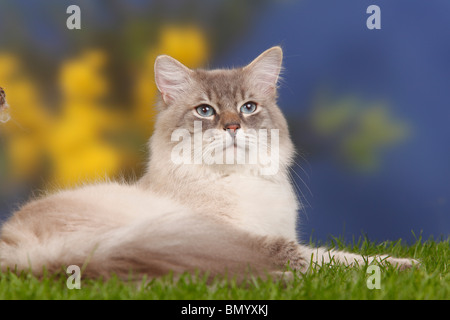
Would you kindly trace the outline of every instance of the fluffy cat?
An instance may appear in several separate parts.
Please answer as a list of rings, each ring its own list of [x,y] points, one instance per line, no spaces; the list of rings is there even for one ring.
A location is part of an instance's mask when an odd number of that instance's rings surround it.
[[[172,271],[176,274],[196,271],[207,272],[212,276],[223,274],[242,276],[248,271],[261,275],[283,271],[286,265],[301,272],[306,272],[312,261],[317,263],[336,262],[350,264],[383,259],[401,268],[410,267],[414,260],[392,258],[387,256],[365,257],[354,254],[300,245],[296,233],[297,212],[301,208],[290,180],[288,171],[295,154],[286,121],[277,105],[277,85],[282,63],[282,51],[280,47],[273,47],[263,53],[247,66],[228,70],[191,70],[169,56],[159,56],[155,63],[155,80],[161,96],[155,129],[149,144],[151,154],[146,174],[136,183],[131,185],[111,182],[62,191],[27,203],[2,226],[0,242],[0,269],[30,270],[40,276],[44,267],[51,272],[60,271],[62,267],[72,265],[83,266],[82,277],[108,276],[114,273],[127,278],[131,271],[136,275],[160,276]],[[248,150],[259,143],[257,132],[275,133],[257,146],[267,147],[267,153],[258,155],[256,162],[249,163],[249,156],[239,152]],[[174,150],[181,145],[180,138],[174,140],[174,133],[181,129],[190,135],[201,134],[199,138],[185,139],[183,147],[191,147],[178,154]],[[206,164],[203,157],[208,154],[215,157],[215,163]],[[276,162],[276,169],[264,173],[263,169]]]

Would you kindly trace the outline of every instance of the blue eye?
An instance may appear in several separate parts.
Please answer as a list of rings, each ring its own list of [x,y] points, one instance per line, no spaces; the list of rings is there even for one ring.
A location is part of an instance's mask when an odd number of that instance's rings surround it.
[[[210,106],[206,104],[199,105],[201,106],[196,107],[196,110],[199,115],[203,117],[207,117],[211,116],[215,114],[215,110]]]
[[[246,102],[245,104],[241,106],[240,110],[242,113],[249,114],[253,113],[256,109],[257,108],[256,103],[252,102]]]

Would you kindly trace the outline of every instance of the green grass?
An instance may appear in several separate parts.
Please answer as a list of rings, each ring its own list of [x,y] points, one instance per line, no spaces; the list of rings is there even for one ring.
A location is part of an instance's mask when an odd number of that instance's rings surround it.
[[[421,266],[405,271],[399,271],[389,266],[381,266],[381,289],[367,289],[367,280],[370,274],[366,273],[367,266],[355,267],[346,267],[342,265],[320,268],[313,267],[308,274],[299,275],[291,282],[255,279],[248,279],[243,285],[231,280],[225,281],[217,280],[207,284],[206,278],[184,275],[176,281],[170,276],[152,280],[145,279],[139,283],[123,281],[113,277],[107,281],[81,279],[81,289],[69,290],[66,285],[67,275],[63,274],[50,276],[38,279],[27,273],[17,275],[11,272],[0,273],[0,299],[152,299],[156,300],[187,299],[191,300],[202,299],[238,300],[280,299],[287,300],[310,299],[450,299],[450,293],[450,239],[442,239],[438,241],[431,239],[423,242],[421,238],[411,245],[406,245],[403,241],[386,242],[378,244],[364,240],[355,241],[351,244],[344,244],[342,240],[333,238],[328,245],[344,250],[366,254],[387,254],[400,257],[413,257],[421,261]]]

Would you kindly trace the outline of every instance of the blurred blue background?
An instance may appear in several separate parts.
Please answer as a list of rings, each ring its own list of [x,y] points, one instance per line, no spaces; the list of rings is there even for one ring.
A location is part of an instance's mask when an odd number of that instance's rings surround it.
[[[398,1],[373,0],[229,1],[49,1],[1,0],[0,5],[0,86],[5,87],[8,96],[8,86],[17,76],[2,75],[1,68],[11,64],[4,56],[2,65],[1,55],[15,57],[26,71],[22,76],[35,86],[42,106],[52,125],[33,131],[13,111],[22,102],[10,100],[12,119],[9,130],[0,122],[0,216],[7,217],[14,208],[34,191],[47,188],[46,179],[67,187],[74,183],[63,170],[52,169],[67,160],[52,151],[59,144],[49,144],[45,129],[64,122],[63,110],[71,105],[71,95],[64,92],[64,65],[71,61],[106,61],[103,76],[108,82],[107,89],[87,98],[95,108],[117,115],[121,120],[110,119],[103,133],[112,131],[112,139],[105,139],[103,134],[95,135],[102,145],[112,147],[99,154],[84,153],[86,159],[100,158],[98,170],[103,171],[102,159],[109,159],[108,175],[114,176],[121,172],[139,175],[143,168],[145,141],[151,133],[151,125],[136,125],[135,119],[151,109],[155,92],[150,61],[158,54],[171,54],[189,66],[228,67],[245,65],[270,46],[281,45],[284,50],[284,72],[279,94],[279,104],[287,118],[299,155],[294,174],[299,195],[305,204],[298,230],[303,239],[327,240],[330,235],[343,236],[347,240],[364,235],[375,241],[403,239],[411,241],[421,233],[423,238],[449,236],[450,227],[450,2],[434,0]],[[82,30],[67,30],[65,10],[72,3],[81,7]],[[370,30],[366,27],[367,7],[374,4],[381,8],[381,30]],[[28,146],[17,147],[27,129],[35,135],[44,132],[33,146],[42,146],[38,157]],[[95,48],[109,58],[77,58],[88,48]],[[10,153],[28,161],[14,173],[14,167],[18,162]],[[86,160],[88,169],[95,173],[96,168],[90,160]],[[143,94],[134,89],[150,83]],[[31,170],[27,164],[38,160],[39,165]],[[87,78],[95,82],[96,71]],[[29,168],[29,175],[19,174]]]

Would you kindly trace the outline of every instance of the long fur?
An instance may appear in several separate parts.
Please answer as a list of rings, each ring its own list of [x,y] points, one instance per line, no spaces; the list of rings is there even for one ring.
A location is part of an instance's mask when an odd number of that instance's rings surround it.
[[[412,265],[413,261],[382,256],[366,258],[358,255],[301,245],[296,233],[297,213],[301,207],[290,180],[289,169],[294,159],[294,150],[285,119],[276,103],[276,88],[282,61],[282,48],[275,47],[266,51],[246,67],[228,70],[191,70],[172,58],[162,55],[155,63],[155,78],[162,97],[154,133],[150,140],[151,155],[146,174],[136,184],[103,183],[58,192],[52,195],[31,201],[14,214],[2,227],[0,238],[0,270],[29,270],[37,275],[42,274],[44,268],[53,273],[71,265],[82,267],[83,277],[109,276],[114,273],[126,278],[130,275],[157,277],[172,272],[176,273],[200,271],[214,276],[228,274],[241,277],[248,272],[260,275],[279,272],[288,264],[294,269],[305,272],[312,263],[338,262],[348,264],[384,259],[403,268]],[[260,161],[254,164],[188,164],[171,162],[171,153],[177,142],[172,141],[171,134],[179,128],[193,134],[195,121],[201,121],[203,130],[216,129],[213,140],[228,137],[227,124],[238,123],[239,128],[233,139],[240,139],[248,133],[261,129],[279,129],[279,146],[268,151],[280,153],[276,170],[267,176],[260,173],[265,164]],[[195,106],[208,103],[216,112],[213,117],[203,118],[196,113]],[[200,149],[193,143],[193,154],[203,155],[215,146],[208,137]],[[256,102],[258,110],[251,114],[242,114],[239,107],[248,101]],[[264,143],[270,147],[270,139]]]

